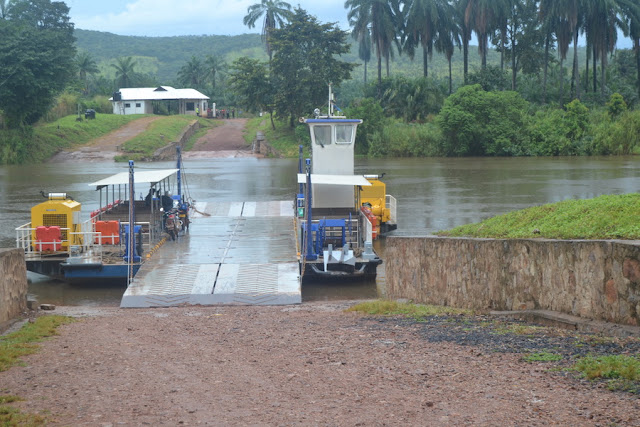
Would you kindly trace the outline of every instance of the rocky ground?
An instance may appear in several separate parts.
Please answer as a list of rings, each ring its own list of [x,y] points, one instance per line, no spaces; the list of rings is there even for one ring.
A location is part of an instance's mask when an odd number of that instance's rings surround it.
[[[42,344],[42,351],[25,358],[26,365],[0,373],[0,393],[19,395],[26,400],[13,405],[25,411],[45,414],[51,425],[329,425],[333,426],[420,425],[546,425],[585,426],[640,425],[640,400],[635,393],[609,391],[603,383],[591,383],[564,369],[579,354],[604,352],[638,354],[640,347],[637,339],[613,339],[531,327],[523,323],[497,321],[484,317],[435,317],[422,322],[397,318],[375,318],[342,311],[353,303],[317,303],[294,306],[265,307],[255,306],[195,307],[135,310],[77,307],[59,309],[55,312],[81,316],[80,321],[60,327],[60,335]],[[523,355],[540,351],[551,351],[564,356],[560,362],[525,362]]]

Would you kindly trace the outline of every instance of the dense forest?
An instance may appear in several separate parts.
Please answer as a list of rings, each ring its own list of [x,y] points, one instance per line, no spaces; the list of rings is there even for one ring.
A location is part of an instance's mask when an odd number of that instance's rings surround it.
[[[65,3],[47,0],[0,0],[0,114],[2,162],[28,160],[28,128],[39,120],[51,121],[89,107],[105,113],[112,111],[107,98],[120,87],[167,85],[198,88],[222,108],[232,106],[251,111],[267,111],[295,131],[295,117],[321,105],[321,95],[330,79],[334,85],[339,106],[370,121],[356,147],[362,155],[559,155],[639,153],[640,149],[640,4],[631,0],[346,0],[345,11],[353,28],[345,32],[279,0],[265,0],[250,6],[242,23],[251,29],[262,23],[262,35],[219,36],[137,37],[74,29]],[[633,40],[634,49],[615,49],[620,34]],[[290,84],[303,79],[314,88]],[[471,46],[472,35],[479,45]]]

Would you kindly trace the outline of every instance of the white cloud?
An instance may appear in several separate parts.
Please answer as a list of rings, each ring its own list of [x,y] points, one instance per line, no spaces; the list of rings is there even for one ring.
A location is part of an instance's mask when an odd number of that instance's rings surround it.
[[[137,0],[124,5],[113,2],[113,12],[92,15],[90,6],[84,5],[83,0],[74,0],[71,10],[71,17],[77,28],[111,32],[126,35],[159,36],[215,34],[220,35],[232,35],[261,31],[261,23],[251,30],[241,22],[249,6],[258,2],[258,0],[188,0],[180,2],[173,0]],[[311,14],[316,16],[322,22],[338,22],[344,30],[346,26],[346,11],[343,7],[344,2],[340,0],[327,0],[318,5],[307,6],[301,5]],[[291,3],[294,8],[296,3]]]

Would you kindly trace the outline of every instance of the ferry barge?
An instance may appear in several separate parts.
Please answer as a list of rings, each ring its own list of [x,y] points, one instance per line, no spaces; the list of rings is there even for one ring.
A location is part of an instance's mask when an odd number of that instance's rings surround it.
[[[300,121],[308,125],[311,138],[311,158],[303,161],[301,145],[297,181],[299,186],[296,204],[296,224],[298,240],[300,271],[302,278],[372,279],[376,276],[377,267],[382,261],[374,251],[373,242],[383,234],[397,228],[396,217],[397,202],[393,196],[386,194],[386,186],[379,175],[354,175],[355,156],[354,147],[357,127],[362,120],[333,115],[334,99],[329,85],[328,115],[322,116],[317,108],[313,118],[301,118]]]
[[[173,234],[169,234],[166,224],[169,217],[178,224],[188,224],[188,212],[190,204],[181,193],[181,169],[146,170],[134,173],[132,160],[128,172],[123,172],[89,184],[99,192],[99,208],[90,213],[88,219],[83,220],[80,202],[74,200],[66,193],[42,193],[48,200],[31,208],[31,222],[16,228],[16,245],[24,250],[27,270],[72,283],[92,284],[102,282],[113,284],[128,284],[147,258]],[[135,184],[139,190],[143,184],[149,184],[148,196],[140,201],[135,199]]]

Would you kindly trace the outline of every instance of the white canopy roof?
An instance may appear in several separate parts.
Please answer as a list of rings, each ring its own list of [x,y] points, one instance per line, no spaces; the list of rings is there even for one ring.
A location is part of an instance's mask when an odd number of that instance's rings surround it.
[[[134,172],[134,179],[135,183],[150,183],[154,184],[176,173],[179,169],[165,169],[163,170],[151,170]],[[129,172],[122,172],[87,185],[94,186],[98,188],[113,185],[122,185],[129,184]]]
[[[372,185],[363,175],[338,175],[316,174],[311,174],[311,183],[314,184],[340,185],[353,186],[370,186]],[[299,184],[306,183],[306,174],[297,174]]]
[[[178,89],[168,86],[161,86],[156,88],[151,87],[143,88],[123,88],[119,89],[122,101],[145,100],[166,100],[185,99],[190,100],[205,99],[209,99],[209,97],[194,89],[188,88]],[[113,97],[108,100],[113,101]]]

